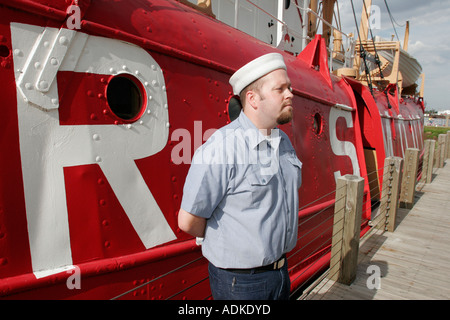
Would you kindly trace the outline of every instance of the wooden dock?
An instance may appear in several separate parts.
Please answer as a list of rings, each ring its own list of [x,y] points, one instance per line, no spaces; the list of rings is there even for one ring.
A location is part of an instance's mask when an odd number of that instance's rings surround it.
[[[309,300],[335,300],[339,299],[354,300],[411,300],[422,299],[433,300],[450,299],[450,158],[442,168],[435,169],[433,173],[433,181],[429,184],[417,184],[415,202],[412,209],[399,209],[397,213],[397,224],[394,232],[378,231],[372,233],[360,243],[357,274],[356,278],[350,286],[344,285],[325,278],[321,281],[307,294],[303,298]]]

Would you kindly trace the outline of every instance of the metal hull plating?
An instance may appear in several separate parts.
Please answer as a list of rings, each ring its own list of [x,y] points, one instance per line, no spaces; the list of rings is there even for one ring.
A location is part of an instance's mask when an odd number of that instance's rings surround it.
[[[206,140],[213,131],[230,122],[228,104],[233,94],[228,79],[241,65],[260,55],[278,50],[176,1],[79,1],[80,28],[67,29],[72,16],[65,1],[20,1],[0,1],[0,71],[3,125],[0,130],[0,297],[17,299],[205,299],[210,297],[207,264],[194,240],[178,229],[177,220],[184,182],[194,150]],[[388,108],[385,95],[378,93],[371,95],[368,89],[355,80],[329,75],[324,41],[318,35],[297,57],[284,53],[294,93],[294,117],[292,123],[283,126],[303,164],[303,183],[300,190],[299,239],[297,246],[288,256],[293,291],[328,265],[333,219],[335,180],[339,175],[352,174],[363,176],[366,181],[361,233],[367,232],[371,214],[370,199],[377,199],[369,185],[367,150],[375,150],[378,176],[377,184],[381,185],[384,158],[391,155],[402,156],[407,147],[422,148],[423,104],[388,95],[393,108]],[[123,104],[113,93],[128,87],[124,95],[138,101],[135,110],[122,110]]]

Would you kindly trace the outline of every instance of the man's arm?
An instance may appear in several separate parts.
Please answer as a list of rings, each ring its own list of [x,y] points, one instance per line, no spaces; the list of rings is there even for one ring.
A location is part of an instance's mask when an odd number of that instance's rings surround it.
[[[195,237],[204,237],[205,230],[206,224],[206,219],[194,215],[180,208],[178,216],[178,224],[180,229],[185,232]]]

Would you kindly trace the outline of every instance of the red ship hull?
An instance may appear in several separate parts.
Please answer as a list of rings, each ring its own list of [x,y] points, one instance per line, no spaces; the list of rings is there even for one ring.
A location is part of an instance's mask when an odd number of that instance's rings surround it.
[[[42,49],[42,61],[48,58],[45,46],[35,45],[46,36],[68,28],[67,1],[19,1],[0,1],[0,67],[3,125],[1,129],[0,180],[0,298],[10,299],[210,299],[210,293],[206,261],[192,238],[178,229],[177,220],[183,186],[193,152],[213,131],[231,121],[228,105],[233,93],[228,79],[241,65],[258,56],[276,49],[175,1],[80,1],[81,28],[66,34],[70,45],[66,55],[52,51],[59,67],[49,90],[27,81],[43,70],[39,79],[47,76],[47,63],[33,60]],[[296,248],[287,255],[293,292],[326,268],[329,264],[336,176],[348,174],[358,175],[366,179],[361,233],[366,233],[371,215],[371,201],[380,198],[369,186],[369,177],[375,168],[367,162],[369,153],[376,159],[378,174],[377,184],[381,187],[384,159],[388,156],[403,156],[407,147],[423,148],[423,102],[412,99],[399,99],[391,94],[373,93],[356,80],[329,75],[325,43],[318,35],[298,57],[284,53],[293,90],[294,117],[292,123],[281,127],[290,138],[304,169],[300,191],[299,238]],[[141,100],[136,113],[120,116],[114,108],[109,91],[115,79],[124,77],[131,81]],[[144,228],[143,223],[157,219],[154,227]],[[76,41],[83,41],[84,51],[77,50]],[[51,102],[38,103],[48,95]],[[145,210],[146,203],[156,210]],[[35,97],[26,90],[39,92]],[[78,141],[85,133],[89,138]]]

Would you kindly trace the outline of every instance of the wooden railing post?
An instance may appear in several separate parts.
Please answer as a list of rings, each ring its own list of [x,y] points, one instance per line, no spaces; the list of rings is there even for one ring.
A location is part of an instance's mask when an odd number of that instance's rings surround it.
[[[402,180],[401,186],[400,199],[400,207],[405,208],[411,209],[413,207],[414,201],[416,182],[418,167],[419,153],[419,149],[412,148],[408,148],[405,153],[405,161]]]
[[[439,134],[438,138],[439,150],[439,163],[437,163],[437,167],[441,169],[444,165],[444,161],[446,160],[446,141],[447,135],[445,134]]]
[[[346,175],[337,179],[336,186],[336,197],[334,219],[332,242],[330,266],[330,270],[329,274],[331,279],[344,284],[350,285],[356,277],[358,252],[359,252],[359,245],[361,222],[364,187],[364,179],[360,177],[352,175]]]
[[[379,213],[384,218],[375,226],[379,228],[384,228],[385,231],[393,232],[395,228],[399,197],[400,189],[400,185],[402,178],[403,159],[399,157],[389,157],[385,159],[382,190]]]
[[[440,154],[441,146],[439,142],[439,140],[436,141],[435,158],[433,166],[436,168],[439,168],[440,160]]]
[[[446,159],[450,158],[450,131],[447,131],[447,152]]]
[[[427,139],[426,141],[425,139],[424,152],[423,163],[422,168],[422,172],[421,181],[423,181],[426,183],[431,183],[432,177],[432,172],[433,168],[434,160],[435,147],[436,141],[432,139]]]

